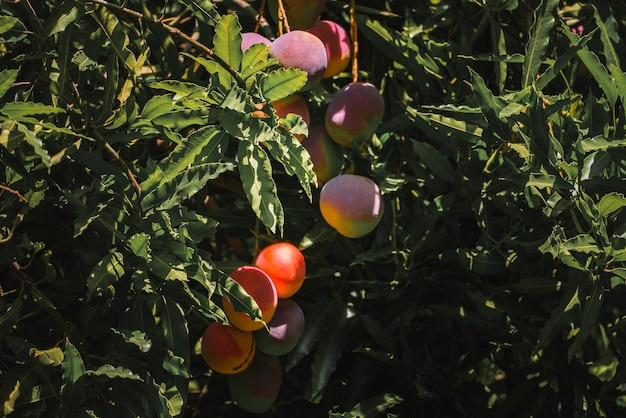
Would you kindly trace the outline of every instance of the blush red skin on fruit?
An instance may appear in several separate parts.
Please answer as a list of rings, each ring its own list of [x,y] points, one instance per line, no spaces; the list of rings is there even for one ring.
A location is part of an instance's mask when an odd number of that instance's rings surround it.
[[[273,282],[276,288],[279,299],[291,297],[300,289],[304,281],[306,270],[306,266],[304,256],[293,244],[286,242],[278,242],[263,248],[255,258],[253,265],[261,269],[266,272]]]
[[[318,125],[309,128],[309,135],[302,140],[302,144],[308,152],[313,163],[313,170],[317,177],[319,184],[324,184],[334,177],[340,174],[343,166],[343,152],[342,147],[332,140],[328,134],[324,126]]]
[[[308,31],[318,37],[323,43],[327,52],[328,62],[327,68],[322,78],[330,78],[339,74],[347,68],[350,62],[352,47],[351,41],[348,33],[343,27],[335,22],[327,20],[321,20],[314,24]]]
[[[308,84],[321,80],[328,64],[325,46],[319,38],[309,32],[297,30],[293,30],[280,36],[273,41],[268,55],[277,59],[281,65],[287,68],[297,68],[308,74]]]
[[[274,318],[267,324],[267,329],[264,328],[254,332],[258,351],[268,354],[279,356],[284,355],[292,351],[299,340],[303,332],[305,323],[305,316],[299,304],[292,299],[280,299]]]
[[[245,331],[254,331],[262,328],[274,315],[278,301],[278,296],[272,280],[265,272],[258,268],[251,266],[242,266],[229,275],[234,280],[254,299],[262,313],[262,320],[254,320],[246,313],[237,311],[226,297],[222,298],[223,305],[223,309],[227,316],[231,325]]]
[[[385,110],[385,101],[374,85],[366,82],[348,83],[335,95],[328,105],[325,116],[325,126],[331,138],[344,147],[350,148],[353,141],[360,144],[369,140],[380,124]]]
[[[256,343],[253,332],[247,331],[242,331],[231,326],[213,322],[205,329],[201,343],[201,353],[204,360],[211,369],[222,374],[234,374],[242,372],[251,364],[256,352]]]
[[[310,123],[310,112],[306,102],[302,95],[296,93],[288,96],[282,99],[270,102],[278,117],[286,117],[289,113],[299,115],[308,127]],[[295,137],[301,142],[306,136],[299,134]]]
[[[255,44],[263,44],[269,46],[271,46],[272,41],[266,38],[258,33],[254,32],[241,32],[242,41],[241,46],[242,52],[246,51],[249,47]]]
[[[320,193],[319,207],[322,215],[326,222],[344,236],[351,238],[358,238],[367,234],[373,230],[381,220],[384,210],[384,206],[378,185],[367,177],[351,174],[343,174],[332,179],[324,185]]]

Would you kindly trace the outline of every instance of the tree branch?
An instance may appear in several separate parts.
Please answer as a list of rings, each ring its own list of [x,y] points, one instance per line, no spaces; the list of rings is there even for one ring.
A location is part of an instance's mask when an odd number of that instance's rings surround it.
[[[198,48],[231,74],[241,88],[245,88],[245,83],[235,68],[234,68],[220,57],[215,54],[214,50],[210,48],[178,29],[165,23],[123,6],[112,3],[105,0],[89,0],[90,2],[101,5],[108,8],[114,9],[142,20],[161,26],[173,35],[183,39]]]

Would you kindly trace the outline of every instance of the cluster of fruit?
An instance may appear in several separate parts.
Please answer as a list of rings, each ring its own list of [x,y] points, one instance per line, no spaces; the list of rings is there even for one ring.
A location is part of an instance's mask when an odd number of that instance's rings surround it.
[[[285,242],[278,242],[263,248],[250,266],[242,266],[229,275],[256,301],[261,313],[262,319],[252,319],[249,314],[237,311],[226,296],[222,300],[222,306],[230,324],[215,322],[208,326],[203,335],[201,346],[202,357],[211,369],[219,373],[226,374],[230,393],[237,405],[248,412],[261,413],[271,408],[279,393],[283,373],[279,357],[288,353],[294,348],[304,329],[305,318],[301,307],[291,298],[302,286],[305,276],[306,265],[303,254],[292,244]]]
[[[358,238],[372,231],[380,221],[384,208],[378,186],[367,177],[353,174],[342,174],[344,166],[344,149],[367,142],[379,127],[385,108],[385,101],[375,86],[367,82],[358,82],[353,73],[353,80],[338,91],[329,102],[325,112],[323,123],[311,124],[311,117],[307,102],[301,93],[297,93],[271,103],[277,115],[282,118],[291,113],[299,115],[309,127],[309,135],[297,137],[310,155],[319,183],[323,185],[320,196],[320,210],[325,221],[341,234],[350,238]],[[338,23],[328,20],[319,20],[326,1],[281,0],[282,6],[291,30],[282,34],[272,41],[255,32],[242,32],[242,50],[246,49],[255,44],[262,43],[269,47],[269,54],[285,67],[297,68],[307,73],[308,80],[302,91],[312,89],[324,78],[334,77],[345,71],[351,60],[353,45],[349,33]],[[277,0],[269,0],[270,15],[278,21],[279,6]]]

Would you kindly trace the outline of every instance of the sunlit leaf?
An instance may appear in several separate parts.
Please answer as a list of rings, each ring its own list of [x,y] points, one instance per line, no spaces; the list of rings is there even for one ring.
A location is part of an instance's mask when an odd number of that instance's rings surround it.
[[[544,58],[550,39],[550,35],[555,23],[555,15],[554,10],[560,2],[557,0],[543,0],[540,7],[535,10],[535,21],[531,29],[530,37],[525,49],[525,61],[522,68],[522,88],[526,87],[530,85],[539,71],[541,63]]]
[[[124,259],[122,254],[116,251],[112,251],[101,259],[92,270],[87,279],[88,297],[92,297],[97,293],[105,289],[110,285],[116,282],[125,274],[124,265]]]
[[[276,185],[272,177],[272,170],[270,161],[267,155],[263,149],[253,143],[247,142],[240,142],[238,149],[238,157],[239,161],[238,168],[244,191],[256,215],[270,231],[281,234],[284,222],[284,214],[282,205],[278,197]]]
[[[282,99],[297,92],[306,84],[307,76],[305,72],[295,68],[280,68],[265,75],[260,78],[259,83],[263,96],[268,101],[274,101]]]

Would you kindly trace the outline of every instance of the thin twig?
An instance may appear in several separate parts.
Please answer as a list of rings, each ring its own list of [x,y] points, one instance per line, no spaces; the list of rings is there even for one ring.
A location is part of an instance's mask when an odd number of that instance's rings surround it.
[[[277,0],[278,8],[278,12],[279,16],[278,17],[279,24],[278,29],[278,34],[279,36],[283,34],[285,32],[290,32],[290,29],[291,30],[289,25],[288,20],[284,6],[283,0]]]
[[[261,22],[263,18],[263,14],[265,10],[267,0],[262,0],[261,3],[260,7],[258,11],[258,15],[256,23],[254,30],[257,34],[259,30],[261,25]]]
[[[5,185],[1,184],[0,185],[0,189],[4,190],[15,195],[20,199],[26,203],[28,204],[29,203],[27,198],[24,197],[20,192],[9,187]]]
[[[115,159],[125,172],[138,198],[141,199],[141,189],[133,173],[130,168],[117,152],[111,146],[97,130],[89,111],[85,106],[83,106],[80,98],[80,94],[75,83],[72,83],[77,99],[78,105],[81,109],[86,121],[85,129],[91,129],[96,140],[103,144],[108,153]]]
[[[353,47],[352,54],[352,80],[355,84],[358,80],[358,27],[356,21],[356,0],[351,0],[349,13],[350,19],[350,36],[352,40]]]
[[[241,88],[245,88],[245,83],[236,69],[229,64],[216,54],[213,50],[180,30],[165,23],[123,6],[111,3],[105,0],[90,0],[91,2],[120,11],[136,18],[161,26],[173,35],[183,39],[198,48],[210,57],[231,74]]]
[[[101,142],[109,154],[115,159],[125,172],[138,198],[142,197],[141,196],[141,188],[136,179],[131,169],[110,144],[100,135],[98,131],[94,129],[93,131],[94,135],[99,142]]]

